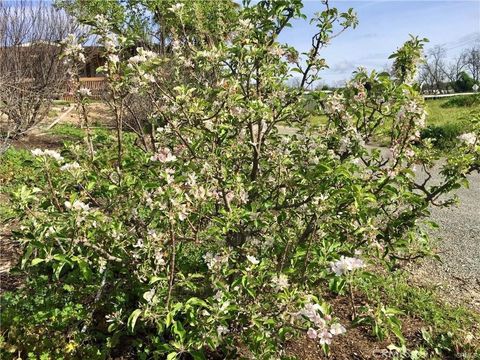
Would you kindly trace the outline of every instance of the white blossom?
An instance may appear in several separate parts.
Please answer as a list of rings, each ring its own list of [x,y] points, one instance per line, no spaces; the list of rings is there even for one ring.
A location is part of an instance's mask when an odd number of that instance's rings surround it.
[[[60,153],[54,150],[44,150],[44,155],[54,158],[55,160],[59,162],[63,160],[63,158],[60,154]]]
[[[32,155],[37,157],[38,156],[42,156],[44,154],[43,150],[42,150],[38,148],[37,148],[33,150],[31,150]]]
[[[217,333],[219,337],[220,335],[220,337],[229,332],[228,328],[222,325],[219,325],[217,328]]]
[[[32,155],[36,157],[41,156],[46,156],[51,157],[57,161],[59,162],[63,160],[64,159],[60,154],[60,153],[54,150],[42,150],[37,148],[31,151]]]
[[[465,133],[459,136],[458,137],[459,140],[468,145],[475,145],[477,138],[475,134],[473,133]]]
[[[165,262],[164,256],[162,251],[157,250],[155,253],[155,262],[157,265],[162,267],[166,265],[166,260]]]
[[[143,294],[143,298],[149,303],[151,303],[154,297],[155,293],[155,289],[151,289]]]
[[[118,55],[114,54],[110,54],[108,57],[108,59],[110,62],[114,64],[119,63],[120,59]]]
[[[254,265],[260,264],[259,263],[260,261],[253,256],[249,255],[245,256],[247,257],[248,261]]]
[[[161,149],[149,159],[152,161],[158,161],[162,163],[173,162],[177,160],[176,156],[172,154],[171,150],[168,148],[165,148]]]
[[[220,302],[222,300],[224,292],[223,294],[223,291],[219,290],[218,290],[213,298],[217,301]]]
[[[169,10],[172,12],[177,12],[182,10],[185,5],[186,4],[181,3],[177,3],[175,4],[168,9]]]
[[[76,162],[72,162],[74,163],[69,163],[65,164],[62,166],[60,168],[61,171],[66,171],[75,170],[80,168],[80,165]]]
[[[345,109],[344,101],[345,99],[343,95],[336,93],[333,95],[329,96],[329,97],[325,103],[325,105],[324,110],[326,114],[333,114],[343,112]]]
[[[307,336],[311,339],[316,339],[318,336],[318,334],[316,330],[312,328],[309,328],[307,332]]]
[[[213,253],[207,252],[203,257],[207,265],[207,267],[211,270],[217,269],[219,267],[223,264],[227,262],[228,262],[228,257],[225,255],[221,255],[219,254],[215,255],[211,254]]]
[[[333,335],[340,335],[345,333],[346,331],[345,327],[343,326],[339,323],[334,323],[336,324],[331,325],[330,329],[330,333]]]
[[[82,87],[77,90],[78,95],[83,98],[88,97],[90,97],[92,94],[90,89],[85,87]]]
[[[279,276],[275,275],[272,279],[273,287],[278,290],[282,290],[288,287],[289,284],[287,275],[281,274]]]
[[[348,271],[352,271],[357,269],[362,268],[365,266],[364,261],[358,258],[341,256],[341,258],[340,259],[336,261],[331,263],[331,270],[338,276],[342,275],[348,272]]]
[[[73,205],[70,201],[66,201],[64,204],[66,209],[71,210],[78,211],[82,211],[86,212],[90,210],[90,208],[88,204],[86,204],[79,200],[75,200],[73,203]]]
[[[319,341],[321,345],[327,344],[327,345],[331,344],[332,338],[333,337],[332,334],[325,329],[318,334]]]
[[[64,45],[63,55],[66,59],[66,63],[73,62],[85,63],[86,58],[83,52],[83,47],[79,44],[78,44],[76,36],[73,34],[68,34],[66,38],[62,41],[62,45]]]

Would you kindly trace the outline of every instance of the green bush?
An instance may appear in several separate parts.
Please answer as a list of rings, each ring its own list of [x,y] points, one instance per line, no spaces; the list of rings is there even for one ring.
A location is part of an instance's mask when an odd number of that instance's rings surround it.
[[[412,168],[420,162],[430,169],[440,156],[426,146],[417,146],[426,116],[423,100],[413,82],[425,40],[413,36],[392,55],[394,75],[359,70],[345,87],[332,94],[306,93],[305,89],[319,79],[318,72],[327,66],[319,51],[333,37],[358,23],[352,9],[342,13],[328,6],[313,16],[318,33],[312,37],[313,48],[302,55],[289,46],[278,43],[278,35],[295,19],[303,19],[301,0],[246,2],[229,24],[222,20],[218,27],[227,27],[229,36],[221,39],[206,37],[198,17],[200,4],[219,9],[227,3],[185,0],[175,4],[164,1],[117,1],[117,6],[134,6],[112,18],[99,14],[90,17],[90,28],[104,46],[105,71],[117,126],[115,134],[91,134],[88,125],[88,111],[84,111],[86,144],[69,144],[60,151],[35,149],[29,165],[34,173],[33,181],[21,182],[9,193],[17,225],[13,235],[24,251],[16,270],[28,279],[25,287],[5,296],[2,354],[5,358],[34,356],[76,358],[115,358],[129,354],[140,359],[207,359],[212,352],[223,358],[285,359],[285,343],[299,336],[309,336],[328,354],[332,340],[347,332],[325,294],[332,291],[351,305],[345,316],[360,317],[355,299],[355,279],[377,276],[370,270],[392,271],[400,261],[432,253],[424,225],[432,202],[452,203],[447,194],[465,183],[466,175],[479,167],[478,128],[466,135],[464,143],[443,162],[441,184],[417,183]],[[157,11],[160,2],[168,15],[157,18],[179,28],[171,33],[170,53],[160,54],[144,48],[131,49],[147,32],[130,32],[150,23],[143,18],[124,18]],[[139,147],[137,140],[145,135],[140,125],[136,134],[124,132],[125,101],[132,93],[151,98],[152,110],[146,119],[151,136]],[[397,309],[382,307],[370,323],[376,336],[404,343]],[[390,155],[366,146],[365,141],[383,131],[388,123],[390,132]],[[325,114],[327,126],[311,127],[306,102],[317,101]],[[66,61],[72,65],[84,58],[74,36],[64,42]],[[78,88],[79,106],[87,110],[90,92]],[[298,88],[286,88],[285,81],[297,74],[302,79]],[[92,10],[110,9],[115,2],[98,0]],[[289,137],[279,133],[278,124],[297,128]],[[194,26],[195,32],[185,35]]]
[[[457,146],[459,142],[458,137],[463,133],[467,132],[468,124],[464,121],[453,123],[448,123],[440,125],[429,125],[425,128],[421,130],[421,139],[431,139],[434,146],[439,149],[449,149]]]

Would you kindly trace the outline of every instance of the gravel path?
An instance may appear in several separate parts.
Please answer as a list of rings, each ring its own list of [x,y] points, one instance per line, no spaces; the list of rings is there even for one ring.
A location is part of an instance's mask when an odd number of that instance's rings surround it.
[[[468,189],[459,189],[456,193],[459,198],[459,205],[447,208],[432,207],[432,218],[439,226],[438,230],[432,231],[432,236],[437,239],[436,245],[440,261],[432,260],[424,260],[411,270],[414,280],[422,284],[435,286],[442,297],[449,302],[455,304],[463,304],[480,311],[480,175],[476,173],[469,176],[470,185]]]

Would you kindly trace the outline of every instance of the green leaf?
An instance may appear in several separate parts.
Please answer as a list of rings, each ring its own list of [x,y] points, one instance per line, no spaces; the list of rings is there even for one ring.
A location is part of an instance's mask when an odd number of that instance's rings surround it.
[[[203,353],[204,352],[198,351],[194,351],[190,352],[190,354],[193,358],[195,360],[204,360],[206,359]]]
[[[29,245],[28,245],[25,251],[25,253],[22,259],[21,264],[21,268],[24,269],[26,263],[30,257],[33,252],[33,246]],[[33,262],[32,260],[32,265],[34,265]]]
[[[133,332],[135,327],[135,325],[139,316],[141,315],[142,311],[141,309],[137,309],[133,311],[129,317],[127,323],[128,328]]]
[[[177,353],[175,352],[173,352],[167,355],[167,360],[172,360],[177,358]]]
[[[173,329],[174,334],[178,335],[179,339],[180,337],[180,342],[184,343],[186,332],[181,322],[177,321],[173,324],[172,330]]]
[[[74,259],[77,263],[84,279],[88,281],[91,279],[92,273],[92,272],[87,262],[83,259],[76,257]]]
[[[70,265],[72,265],[72,261],[65,256],[66,255],[60,254],[56,254],[52,257],[56,260],[65,264],[66,263]]]
[[[31,263],[32,266],[34,266],[40,263],[45,262],[45,259],[38,258],[34,258]]]
[[[150,280],[149,283],[150,285],[162,280],[166,280],[166,277],[153,276]]]
[[[186,303],[186,305],[194,305],[207,308],[209,307],[207,303],[203,300],[196,297],[191,297]]]

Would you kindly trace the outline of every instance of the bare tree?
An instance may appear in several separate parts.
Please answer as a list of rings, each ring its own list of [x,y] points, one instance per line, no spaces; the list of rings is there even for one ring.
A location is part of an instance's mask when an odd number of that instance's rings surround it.
[[[446,88],[445,84],[447,77],[446,51],[444,47],[440,46],[436,46],[427,52],[426,60],[424,64],[420,67],[419,79],[425,88],[435,91],[440,92]]]
[[[473,79],[478,83],[480,79],[480,45],[477,45],[473,47],[468,49],[467,49],[462,53],[464,57],[466,67],[470,73]]]
[[[445,74],[449,80],[452,83],[458,80],[460,73],[464,70],[466,66],[466,62],[465,57],[462,53],[455,58],[452,59],[448,65],[445,70]]]
[[[29,0],[18,0],[12,3],[0,1],[0,72],[1,76],[0,107],[0,133],[4,138],[20,136],[44,119],[50,108],[52,100],[57,96],[62,93],[66,79],[66,73],[60,57],[62,49],[60,43],[69,33],[78,31],[79,27],[64,12],[58,11],[48,2],[36,2]]]

